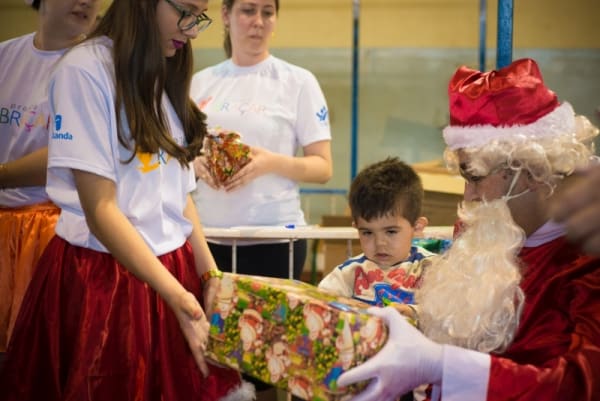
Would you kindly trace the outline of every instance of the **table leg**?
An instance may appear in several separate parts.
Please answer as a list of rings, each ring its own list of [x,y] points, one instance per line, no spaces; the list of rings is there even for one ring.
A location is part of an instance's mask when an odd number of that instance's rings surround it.
[[[237,242],[234,238],[232,245],[232,271],[233,273],[237,273]]]
[[[291,238],[289,241],[289,262],[288,277],[293,280],[294,276],[294,249],[293,241]]]

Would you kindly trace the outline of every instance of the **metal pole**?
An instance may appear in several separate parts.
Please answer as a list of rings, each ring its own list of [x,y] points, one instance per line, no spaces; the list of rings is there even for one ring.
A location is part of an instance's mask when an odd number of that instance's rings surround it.
[[[359,90],[358,85],[359,63],[359,26],[360,0],[353,0],[353,32],[352,55],[352,92],[351,115],[351,164],[350,168],[351,172],[351,182],[357,174],[358,154],[358,94]]]
[[[487,12],[487,0],[480,0],[479,15],[479,52],[479,71],[486,71],[486,48]]]
[[[499,0],[498,5],[498,21],[497,66],[498,69],[509,65],[512,61],[512,52],[513,20],[513,0]]]
[[[232,246],[232,271],[233,273],[237,273],[237,240],[235,239],[233,239]]]

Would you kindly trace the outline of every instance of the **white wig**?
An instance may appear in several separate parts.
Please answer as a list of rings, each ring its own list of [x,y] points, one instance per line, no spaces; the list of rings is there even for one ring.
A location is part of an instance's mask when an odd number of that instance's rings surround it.
[[[514,170],[524,170],[529,173],[534,180],[546,184],[552,192],[562,178],[571,174],[575,171],[586,167],[594,154],[594,139],[600,131],[585,116],[574,116],[573,132],[558,133],[554,135],[540,136],[533,136],[525,132],[519,133],[518,127],[509,128],[516,131],[511,135],[495,138],[489,142],[479,146],[459,148],[448,146],[443,154],[446,164],[451,171],[457,172],[459,168],[459,162],[458,151],[464,152],[469,161],[467,171],[471,174],[481,176],[487,175],[496,167],[503,164]],[[568,109],[572,110],[567,102],[562,107],[568,104]]]

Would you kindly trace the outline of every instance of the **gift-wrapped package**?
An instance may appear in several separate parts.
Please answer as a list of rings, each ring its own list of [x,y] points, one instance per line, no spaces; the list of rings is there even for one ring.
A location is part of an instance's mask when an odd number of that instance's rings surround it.
[[[292,280],[224,273],[219,291],[214,300],[207,354],[208,358],[289,391],[293,394],[306,400],[321,401],[342,400],[364,388],[364,382],[344,388],[337,386],[337,379],[344,372],[366,360],[380,349],[387,339],[387,328],[381,319],[365,312],[368,305],[352,299],[334,296],[306,283]]]
[[[209,171],[217,183],[223,183],[232,176],[250,161],[250,149],[248,145],[242,143],[240,134],[234,131],[230,131],[219,129],[211,129],[206,137],[205,142],[207,161]]]

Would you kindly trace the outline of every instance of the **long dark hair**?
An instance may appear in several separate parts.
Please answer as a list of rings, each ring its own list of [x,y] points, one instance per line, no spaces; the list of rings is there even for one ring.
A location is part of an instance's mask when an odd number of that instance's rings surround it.
[[[230,58],[232,57],[232,46],[231,39],[228,27],[225,27],[223,47],[227,57]],[[222,0],[222,7],[225,7],[229,13],[230,13],[234,4],[236,0]],[[275,0],[276,14],[279,10],[279,0]]]
[[[125,163],[130,162],[135,156],[136,152],[157,153],[162,149],[181,163],[184,167],[199,154],[206,131],[205,115],[194,105],[189,96],[193,66],[193,56],[190,41],[173,56],[168,58],[162,54],[160,33],[157,27],[156,7],[159,0],[114,0],[90,37],[107,36],[112,39],[116,90],[115,106],[117,113],[118,137],[120,144],[132,151],[132,155]],[[177,144],[170,135],[167,121],[161,106],[161,99],[163,92],[167,94],[182,124],[187,142],[187,148]],[[126,138],[122,131],[126,122],[129,126],[135,149],[131,149],[130,138]],[[124,108],[124,115],[120,112]]]

